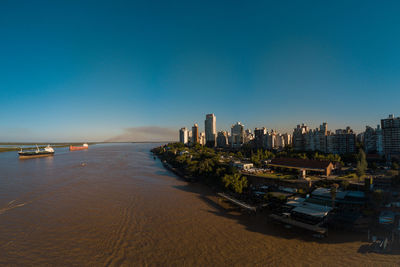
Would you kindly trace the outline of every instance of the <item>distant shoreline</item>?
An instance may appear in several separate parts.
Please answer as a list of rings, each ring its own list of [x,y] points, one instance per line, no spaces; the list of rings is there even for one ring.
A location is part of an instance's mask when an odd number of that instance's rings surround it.
[[[3,145],[45,145],[49,144],[58,145],[80,144],[85,143],[85,142],[75,142],[77,141],[73,142],[0,142],[0,146]],[[166,143],[177,142],[175,141],[114,141],[116,142],[110,141],[105,141],[103,142],[86,142],[87,143],[90,145],[91,144],[97,144],[116,143]]]
[[[22,148],[21,147],[1,147],[1,145],[13,146],[17,146],[21,145],[26,146],[31,146],[29,147],[24,147],[23,149],[27,150],[34,149],[36,148],[36,144],[39,148],[43,148],[49,144],[50,143],[0,143],[0,153],[3,152],[18,151]],[[67,147],[71,145],[82,145],[82,141],[81,143],[52,143],[50,144],[54,147],[60,148],[63,147]],[[92,145],[96,144],[98,143],[89,143],[87,144]]]
[[[30,149],[35,149],[37,144],[38,148],[42,148],[48,145],[49,144],[55,147],[59,148],[63,147],[67,147],[71,145],[78,146],[76,145],[81,145],[85,142],[61,142],[57,143],[49,142],[44,143],[44,142],[37,143],[31,142],[0,142],[0,152],[5,152],[18,151],[22,148],[21,147],[18,146],[30,146],[28,147],[24,147],[23,149],[29,150]],[[91,145],[100,144],[125,143],[136,143],[140,144],[145,143],[168,143],[172,141],[139,141],[137,142],[88,142],[87,144]],[[1,147],[2,146],[16,146],[14,147]]]

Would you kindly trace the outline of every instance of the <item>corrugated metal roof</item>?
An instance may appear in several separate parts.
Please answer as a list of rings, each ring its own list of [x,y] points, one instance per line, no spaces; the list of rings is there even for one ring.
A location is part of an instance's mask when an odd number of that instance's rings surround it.
[[[284,166],[290,168],[303,168],[307,169],[324,170],[332,163],[328,161],[322,161],[305,159],[293,158],[276,158],[271,160],[270,165],[275,165]]]
[[[313,209],[306,207],[297,207],[292,210],[295,212],[296,212],[308,215],[315,217],[319,217],[321,218],[325,217],[328,213],[330,211],[322,210]]]

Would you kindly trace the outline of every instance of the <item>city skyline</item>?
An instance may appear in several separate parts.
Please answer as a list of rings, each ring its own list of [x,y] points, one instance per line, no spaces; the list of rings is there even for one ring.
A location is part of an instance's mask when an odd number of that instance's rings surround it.
[[[236,121],[231,123],[228,127],[224,128],[219,126],[218,121],[216,124],[216,132],[223,131],[229,131],[234,124],[239,123],[243,124],[244,128],[253,131],[257,128],[261,128],[265,127],[266,130],[269,131],[273,130],[276,131],[289,134],[292,134],[298,125],[302,125],[307,126],[310,130],[314,130],[319,128],[322,124],[327,126],[327,130],[334,132],[335,130],[344,129],[348,127],[352,128],[356,134],[363,133],[368,126],[373,128],[377,126],[380,127],[382,118],[383,119],[389,118],[390,116],[399,117],[398,115],[394,114],[387,114],[386,116],[381,118],[375,123],[365,125],[363,128],[356,130],[350,125],[346,125],[342,124],[341,126],[337,127],[332,126],[328,121],[324,121],[316,122],[311,124],[304,122],[299,122],[291,127],[284,129],[266,125],[258,125],[250,127],[242,121]],[[199,131],[204,132],[206,128],[199,123]],[[191,124],[198,123],[198,122],[193,120]],[[189,126],[187,125],[181,125],[181,128]],[[203,116],[206,116],[205,112]],[[213,112],[212,115],[216,115]]]
[[[358,134],[349,126],[339,129],[331,130],[328,126],[328,122],[324,122],[315,128],[310,127],[305,124],[298,124],[292,133],[280,133],[272,129],[269,131],[264,127],[255,128],[254,131],[245,127],[241,122],[231,125],[231,131],[219,130],[216,136],[216,118],[215,114],[207,114],[205,122],[205,132],[199,132],[198,124],[194,124],[191,133],[185,126],[179,130],[179,143],[188,146],[193,146],[197,144],[209,147],[216,147],[220,149],[225,149],[229,147],[235,149],[239,149],[245,145],[253,149],[263,149],[279,151],[290,145],[294,151],[322,152],[326,154],[347,155],[353,155],[357,153],[359,145],[366,150],[361,152],[378,157],[384,156],[389,163],[392,158],[398,159],[400,151],[400,117],[396,117],[390,113],[387,118],[383,118],[376,128],[366,126],[365,131]],[[205,138],[203,139],[198,140],[198,136]]]
[[[239,120],[248,129],[259,127],[290,133],[297,124],[304,123],[314,129],[326,121],[332,130],[349,126],[356,132],[364,131],[366,126],[374,127],[390,114],[399,115],[400,56],[398,52],[400,19],[396,12],[400,8],[400,3],[389,1],[384,5],[371,1],[352,1],[329,3],[294,1],[289,4],[261,1],[245,4],[228,1],[192,3],[182,1],[149,3],[137,1],[96,1],[95,7],[92,2],[45,1],[17,3],[13,1],[3,1],[0,10],[1,55],[0,76],[0,115],[1,121],[0,142],[127,141],[147,141],[177,139],[176,130],[184,126],[191,127],[196,121],[204,132],[204,114],[213,113],[218,117],[217,130],[227,130]]]

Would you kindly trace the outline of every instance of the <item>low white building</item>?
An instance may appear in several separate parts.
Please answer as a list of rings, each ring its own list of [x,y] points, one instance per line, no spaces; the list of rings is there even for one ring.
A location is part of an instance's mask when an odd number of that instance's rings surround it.
[[[244,170],[248,170],[253,168],[254,167],[253,163],[246,163],[238,161],[236,161],[232,163],[232,167],[233,166],[239,169]]]

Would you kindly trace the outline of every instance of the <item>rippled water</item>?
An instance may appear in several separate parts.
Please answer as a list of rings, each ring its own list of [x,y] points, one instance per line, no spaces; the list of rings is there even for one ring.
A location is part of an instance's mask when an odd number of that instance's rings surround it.
[[[188,184],[164,169],[158,160],[154,160],[148,151],[155,144],[110,144],[91,146],[88,151],[69,152],[66,148],[56,149],[55,157],[19,160],[14,152],[0,153],[0,265],[84,265],[109,266],[128,265],[132,266],[151,265],[171,266],[192,265],[212,266],[221,265],[290,265],[399,265],[400,256],[390,255],[364,254],[358,250],[366,241],[359,235],[334,233],[324,240],[313,239],[310,235],[269,223],[262,214],[256,215],[242,214],[219,201],[208,188],[200,184]]]

